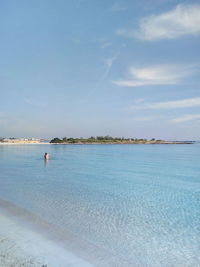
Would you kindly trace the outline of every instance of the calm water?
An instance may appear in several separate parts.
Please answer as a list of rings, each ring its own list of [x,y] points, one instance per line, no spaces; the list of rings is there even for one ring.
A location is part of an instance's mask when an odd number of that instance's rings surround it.
[[[9,201],[42,217],[47,221],[52,223],[77,235],[116,256],[120,260],[127,259],[130,266],[200,266],[200,145],[193,145],[61,145],[38,145],[0,146],[0,198]],[[49,152],[52,158],[45,165],[43,159],[44,152]]]

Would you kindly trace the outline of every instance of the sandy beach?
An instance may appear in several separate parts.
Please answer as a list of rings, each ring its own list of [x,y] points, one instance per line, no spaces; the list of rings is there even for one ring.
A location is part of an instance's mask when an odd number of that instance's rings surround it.
[[[23,209],[18,207],[11,203],[0,199],[0,267],[67,267],[107,267],[109,266],[122,267],[130,266],[129,262],[117,260],[114,256],[99,248],[93,244],[81,239],[69,232],[62,232],[62,230],[57,228],[31,213],[30,213]]]
[[[0,205],[0,264],[1,267],[19,267],[23,266],[30,267],[69,267],[92,267],[92,265],[84,260],[81,259],[72,253],[63,248],[57,244],[53,241],[41,235],[30,227],[30,225],[25,226],[24,222],[23,222],[16,218],[16,214],[10,212],[12,208],[11,206],[7,209],[5,209],[5,202],[1,202]]]
[[[0,142],[0,145],[6,146],[9,145],[7,146],[12,145],[48,145],[51,143],[47,143],[35,142],[18,142],[14,143],[10,142]]]

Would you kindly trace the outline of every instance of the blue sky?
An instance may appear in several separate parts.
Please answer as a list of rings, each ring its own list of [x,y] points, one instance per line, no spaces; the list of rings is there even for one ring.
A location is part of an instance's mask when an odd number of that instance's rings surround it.
[[[42,0],[12,0],[0,2],[0,94],[0,137],[40,137],[49,138],[57,136],[76,136],[107,135],[139,138],[186,139],[199,139],[200,135],[200,24],[200,1],[156,0],[125,0],[121,1],[113,0]]]

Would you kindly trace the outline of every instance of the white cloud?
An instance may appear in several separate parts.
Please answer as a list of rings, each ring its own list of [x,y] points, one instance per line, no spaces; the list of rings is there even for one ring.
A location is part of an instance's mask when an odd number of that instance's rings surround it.
[[[135,109],[165,109],[182,108],[195,107],[200,106],[200,97],[195,97],[197,98],[192,98],[179,100],[173,101],[158,102],[147,104],[149,105],[137,106],[138,105],[130,107],[133,109],[137,108]]]
[[[196,71],[196,67],[191,65],[190,66],[184,65],[178,65],[175,64],[171,65],[164,65],[154,66],[143,68],[139,68],[131,67],[129,70],[129,77],[125,80],[123,80],[113,81],[113,83],[119,86],[134,87],[138,86],[153,85],[162,85],[179,84],[182,78],[183,78]]]
[[[180,123],[193,120],[198,119],[200,119],[200,114],[191,114],[193,115],[189,114],[187,115],[173,119],[172,122],[176,123]]]
[[[116,34],[146,40],[152,41],[154,40],[169,39],[174,39],[182,36],[189,35],[196,35],[200,34],[200,4],[179,4],[175,8],[168,12],[157,15],[152,15],[141,19],[139,25],[139,29],[136,31],[128,29],[119,29]]]

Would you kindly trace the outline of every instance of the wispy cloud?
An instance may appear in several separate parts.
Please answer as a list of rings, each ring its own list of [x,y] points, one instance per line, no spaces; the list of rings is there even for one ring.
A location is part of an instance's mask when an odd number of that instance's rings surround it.
[[[36,101],[31,100],[26,98],[25,100],[24,98],[25,103],[29,105],[37,107],[44,108],[46,107],[46,103],[43,103]]]
[[[106,79],[109,74],[114,63],[116,61],[120,54],[121,53],[119,49],[118,51],[116,51],[114,55],[105,59],[104,58],[103,64],[104,62],[104,69],[105,69],[101,76],[100,76],[98,81],[96,83],[92,89],[88,94],[89,95],[84,95],[84,98],[78,101],[85,102],[90,96],[94,95],[94,94],[99,88],[99,87],[104,80]]]
[[[105,42],[101,44],[100,47],[100,48],[104,49],[109,47],[113,44],[110,42]]]
[[[163,65],[140,68],[131,67],[129,70],[129,74],[127,79],[123,80],[113,81],[113,83],[119,86],[134,87],[138,86],[153,85],[162,85],[179,84],[181,80],[182,79],[187,76],[197,71],[197,67],[193,65],[187,66],[189,65],[180,65],[174,64],[172,65]]]
[[[185,115],[181,117],[175,118],[171,121],[175,123],[180,123],[193,120],[200,119],[200,114],[187,114],[189,115]]]
[[[142,117],[134,117],[133,120],[136,121],[140,122],[147,121],[151,121],[156,120],[162,118],[161,116],[146,116]]]
[[[126,7],[120,3],[118,2],[117,2],[113,4],[110,10],[114,12],[117,12],[124,11],[128,8]]]
[[[167,39],[174,39],[182,36],[191,35],[196,35],[200,34],[200,4],[179,4],[175,8],[168,12],[157,15],[152,15],[144,18],[140,20],[139,25],[139,30],[125,29],[121,29],[117,30],[117,34],[128,37],[137,38],[150,41],[156,40]]]
[[[117,51],[113,56],[108,58],[104,60],[106,67],[106,69],[102,77],[102,81],[103,80],[106,78],[110,71],[114,62],[118,57],[120,55],[120,51]]]
[[[143,98],[138,98],[140,99],[136,99],[134,102],[135,104],[139,104],[145,101],[145,99]]]
[[[195,97],[197,98],[191,98],[179,100],[174,101],[156,102],[144,105],[135,105],[130,108],[133,109],[167,109],[182,108],[195,107],[200,106],[200,97]]]

